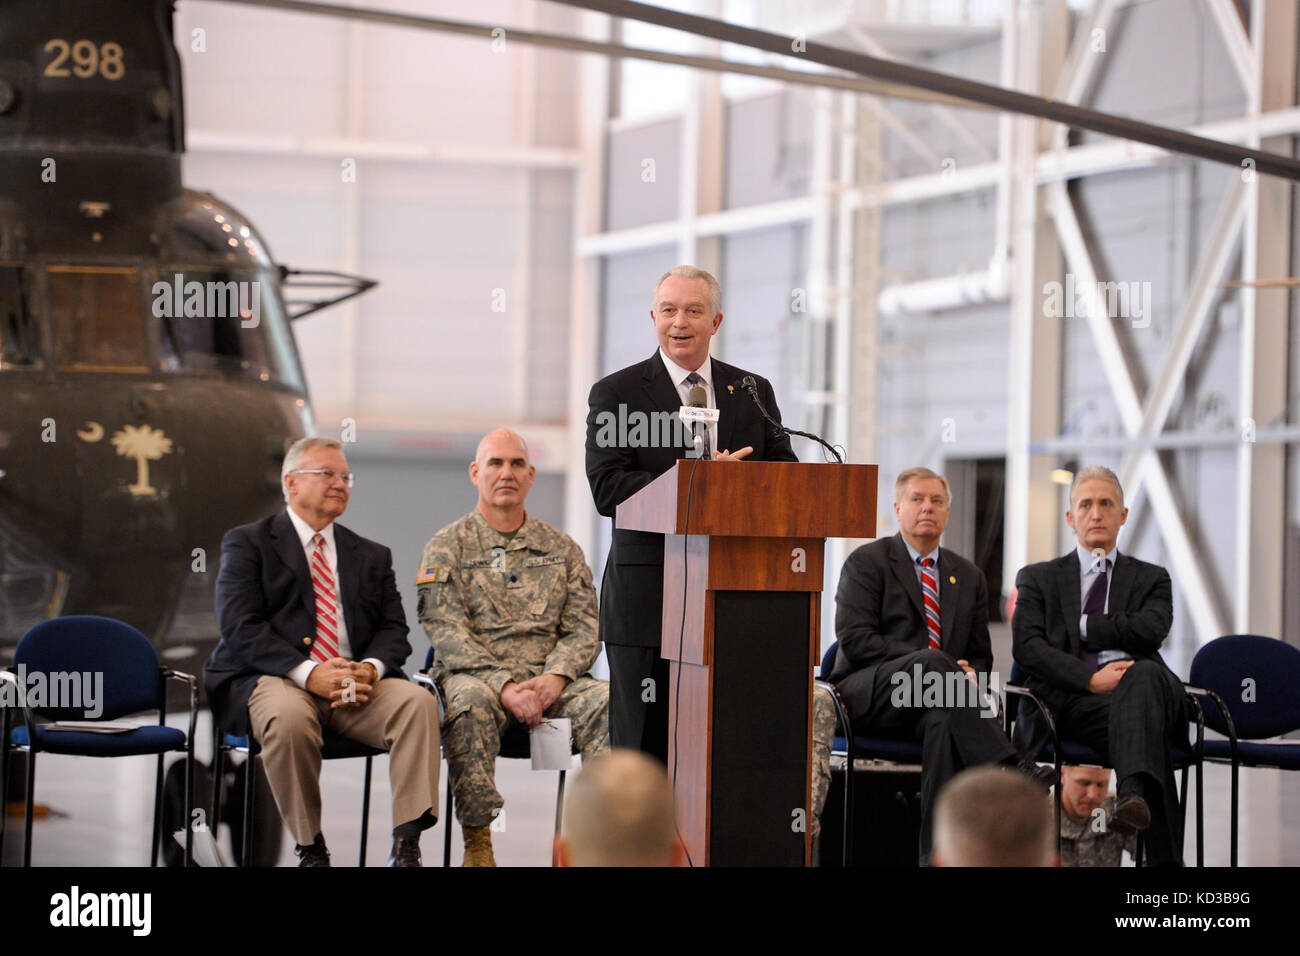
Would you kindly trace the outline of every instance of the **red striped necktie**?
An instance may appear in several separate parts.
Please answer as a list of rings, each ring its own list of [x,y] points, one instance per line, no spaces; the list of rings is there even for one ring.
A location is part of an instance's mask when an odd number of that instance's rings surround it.
[[[921,571],[921,583],[930,647],[936,649],[941,648],[941,635],[937,584],[932,567],[934,560],[928,557],[920,559]]]
[[[338,604],[334,575],[331,571],[325,556],[323,535],[317,533],[311,538],[314,548],[311,559],[311,573],[314,589],[316,616],[316,640],[312,646],[311,657],[322,662],[340,657],[338,630]]]

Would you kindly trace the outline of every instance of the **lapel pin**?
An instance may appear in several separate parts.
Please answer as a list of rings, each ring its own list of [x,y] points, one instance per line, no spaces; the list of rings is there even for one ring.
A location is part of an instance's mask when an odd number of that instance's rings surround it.
[[[949,580],[950,584],[956,584],[956,580],[955,576],[950,575]]]
[[[727,386],[729,394],[734,394],[734,385],[729,385]]]

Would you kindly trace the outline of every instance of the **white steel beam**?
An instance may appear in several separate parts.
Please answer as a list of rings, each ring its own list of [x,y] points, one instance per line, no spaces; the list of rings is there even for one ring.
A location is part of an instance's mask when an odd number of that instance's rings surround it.
[[[598,569],[603,556],[595,553],[597,518],[585,469],[585,426],[588,391],[600,374],[601,262],[596,258],[574,256],[572,267],[569,328],[568,413],[565,419],[571,424],[566,444],[565,531],[579,544],[593,569]],[[609,111],[609,72],[618,65],[601,58],[590,57],[579,60],[580,73],[577,124],[578,152],[582,159],[575,173],[573,232],[576,238],[591,235],[602,230],[606,164],[605,122]],[[586,13],[581,15],[581,35],[595,39],[609,39],[612,21],[603,15]]]
[[[1094,48],[1094,37],[1100,30],[1103,42],[1116,11],[1132,0],[1097,0],[1086,19],[1081,21],[1076,31],[1067,62],[1056,88],[1055,99],[1075,105],[1080,105],[1091,84],[1100,61],[1100,57]],[[1066,135],[1066,128],[1062,125],[1058,130],[1059,142],[1063,143]]]
[[[936,104],[933,108],[934,115],[968,145],[987,161],[993,159],[993,152],[957,115],[954,110],[941,104]],[[873,56],[886,59],[897,59],[867,31],[858,24],[849,22],[846,29],[850,36],[864,51]],[[878,100],[871,97],[868,101],[874,109]],[[884,121],[883,114],[879,114]]]
[[[1241,81],[1244,90],[1250,90],[1258,85],[1254,50],[1232,0],[1206,0],[1209,12],[1225,44],[1230,60]]]
[[[1288,597],[1284,572],[1287,500],[1285,448],[1275,445],[1260,448],[1255,441],[1243,440],[1238,447],[1234,631],[1282,637],[1283,604]],[[1249,286],[1243,288],[1240,329],[1238,411],[1245,433],[1257,423],[1281,420],[1286,416],[1289,345],[1288,336],[1290,295],[1260,292]],[[1295,106],[1297,10],[1294,0],[1253,0],[1251,17],[1253,62],[1252,83],[1248,88],[1250,104],[1255,111]],[[1251,175],[1248,187],[1251,193],[1243,252],[1242,280],[1287,274],[1292,264],[1292,191],[1287,184]],[[1269,145],[1290,149],[1290,140],[1279,140]]]
[[[523,167],[543,169],[576,169],[580,160],[580,151],[562,148],[505,146],[501,147],[377,140],[355,136],[312,136],[270,135],[210,129],[196,129],[186,132],[187,151],[194,153],[287,156],[336,159],[347,156],[362,160],[432,163],[495,167]]]
[[[1229,264],[1246,212],[1247,188],[1240,175],[1231,174],[1231,183],[1211,229],[1207,244],[1194,271],[1191,289],[1175,326],[1169,348],[1165,354],[1160,372],[1147,393],[1141,424],[1134,436],[1138,440],[1158,435],[1163,431],[1175,398],[1185,381],[1186,370],[1214,303],[1220,294],[1220,283]],[[1138,491],[1141,471],[1137,460],[1151,451],[1141,450],[1126,454],[1118,472],[1125,492],[1135,497]]]

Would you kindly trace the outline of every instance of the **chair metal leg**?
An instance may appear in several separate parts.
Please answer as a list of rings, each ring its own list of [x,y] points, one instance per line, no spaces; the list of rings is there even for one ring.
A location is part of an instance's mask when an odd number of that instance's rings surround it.
[[[1234,753],[1231,768],[1230,844],[1230,866],[1236,868],[1238,864],[1238,764]]]
[[[1204,767],[1203,762],[1199,761],[1196,764],[1196,819],[1197,867],[1204,867],[1204,825],[1203,802],[1203,777]]]
[[[243,819],[243,836],[241,856],[241,865],[246,868],[251,866],[252,836],[254,817],[253,809],[254,789],[254,775],[256,771],[256,755],[251,751],[251,740],[245,768]]]
[[[24,844],[23,867],[31,867],[31,855],[34,797],[35,757],[34,741],[31,741],[27,750],[26,767],[27,775],[25,793],[24,826]]]
[[[359,863],[360,868],[366,866],[366,857],[372,771],[372,756],[366,755],[365,762],[363,797]]]
[[[448,775],[447,786],[447,795],[445,816],[444,841],[444,849],[443,868],[450,867],[451,835],[453,816],[453,789]]]
[[[210,805],[210,829],[215,840],[217,836],[221,818],[222,796],[225,756],[224,751],[220,745],[220,740],[216,739],[214,734],[214,745],[212,761],[212,785]]]
[[[187,747],[185,755],[185,777],[184,824],[186,834],[184,848],[184,867],[189,868],[192,862],[193,852],[193,813],[194,759],[193,739],[191,735],[187,740]]]
[[[558,837],[561,829],[565,787],[566,771],[560,769],[557,791],[557,800],[555,818],[554,836]],[[553,838],[552,849],[552,867],[558,866],[558,857],[554,839]]]
[[[0,708],[0,860],[3,860],[3,850],[7,813],[9,801],[9,773],[11,742],[8,718],[9,708]]]
[[[157,867],[161,838],[161,814],[163,790],[162,788],[164,761],[164,754],[159,754],[157,758],[157,765],[155,789],[155,799],[153,827],[149,867]]]

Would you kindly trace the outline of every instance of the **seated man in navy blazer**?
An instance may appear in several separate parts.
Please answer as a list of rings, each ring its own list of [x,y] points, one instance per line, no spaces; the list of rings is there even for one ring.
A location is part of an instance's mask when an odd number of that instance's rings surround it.
[[[1057,559],[1028,566],[1019,571],[1013,627],[1013,656],[1028,674],[1023,682],[1053,710],[1059,736],[1084,743],[1100,753],[1116,772],[1119,790],[1109,826],[1124,832],[1146,831],[1146,858],[1151,865],[1181,864],[1182,835],[1170,750],[1176,736],[1187,732],[1186,701],[1181,681],[1168,669],[1158,651],[1172,625],[1171,581],[1165,569],[1117,552],[1117,537],[1128,515],[1118,477],[1108,468],[1088,465],[1074,477],[1066,519],[1078,538],[1075,549]],[[1031,753],[1046,743],[1045,728],[1022,703],[1016,738],[1023,736]]]
[[[224,537],[215,604],[222,638],[205,666],[204,680],[217,725],[229,733],[250,734],[261,746],[261,757],[279,810],[296,841],[301,866],[329,866],[329,857],[320,828],[320,748],[324,729],[389,752],[393,799],[394,843],[389,865],[420,866],[419,835],[436,822],[439,763],[439,724],[436,701],[426,690],[406,680],[401,668],[411,651],[389,549],[333,523],[346,510],[353,479],[338,441],[311,437],[299,440],[286,452],[282,472],[287,511],[229,531]]]
[[[894,506],[900,533],[859,547],[845,560],[836,595],[837,658],[829,679],[842,698],[855,733],[920,739],[922,747],[920,856],[924,864],[931,856],[933,806],[942,786],[964,768],[991,763],[1014,765],[1045,787],[1052,769],[1037,770],[1032,761],[1021,761],[978,685],[994,666],[989,634],[987,585],[983,573],[971,562],[938,544],[950,514],[951,495],[947,479],[925,467],[903,470],[894,487]],[[828,712],[825,694],[818,695],[814,740],[813,811],[819,816],[829,779],[829,752],[834,722],[823,719]]]

